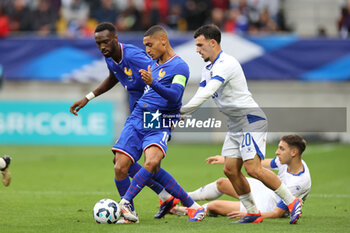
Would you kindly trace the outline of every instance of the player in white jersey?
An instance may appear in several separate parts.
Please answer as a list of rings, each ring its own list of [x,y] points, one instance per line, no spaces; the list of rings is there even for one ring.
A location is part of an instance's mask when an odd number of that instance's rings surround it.
[[[253,223],[262,222],[262,217],[255,204],[250,189],[249,184],[241,171],[243,165],[249,175],[261,181],[266,186],[272,190],[288,205],[291,215],[290,224],[296,223],[301,214],[302,200],[293,196],[288,189],[273,172],[263,168],[260,161],[264,159],[266,141],[267,121],[264,114],[252,97],[249,91],[243,71],[237,60],[231,56],[223,52],[220,45],[221,39],[221,33],[217,26],[213,25],[205,25],[196,30],[194,35],[196,47],[196,50],[206,62],[211,61],[203,70],[200,86],[194,97],[179,111],[183,114],[187,114],[193,112],[206,100],[212,96],[220,111],[224,113],[228,118],[228,130],[222,150],[222,155],[225,159],[224,173],[229,179],[238,194],[240,200],[247,210],[247,215],[238,221],[241,223]]]
[[[266,159],[261,162],[264,168],[278,170],[278,176],[281,180],[295,196],[301,198],[305,201],[311,189],[311,178],[309,170],[305,162],[302,160],[301,155],[305,149],[306,145],[302,137],[295,135],[285,135],[281,140],[274,159]],[[279,218],[288,214],[288,208],[273,191],[265,186],[259,180],[252,178],[247,178],[256,205],[262,213],[263,218]],[[220,197],[221,195],[226,194],[238,199],[238,196],[228,178],[220,178],[216,181],[206,185],[192,192],[187,193],[196,201],[214,200]],[[223,215],[232,218],[240,218],[246,215],[247,209],[238,201],[234,201],[216,200],[203,205],[208,209],[208,214]],[[221,156],[208,157],[206,161],[210,164],[223,164],[225,159]],[[171,212],[179,214],[185,214],[185,208],[181,207],[176,207]]]

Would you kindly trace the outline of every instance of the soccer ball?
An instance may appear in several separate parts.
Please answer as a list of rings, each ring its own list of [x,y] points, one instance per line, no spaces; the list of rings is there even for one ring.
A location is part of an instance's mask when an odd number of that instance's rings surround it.
[[[97,223],[110,224],[116,223],[118,219],[120,216],[120,208],[118,207],[118,203],[113,200],[109,199],[102,199],[96,203],[93,209],[93,216],[94,218]]]

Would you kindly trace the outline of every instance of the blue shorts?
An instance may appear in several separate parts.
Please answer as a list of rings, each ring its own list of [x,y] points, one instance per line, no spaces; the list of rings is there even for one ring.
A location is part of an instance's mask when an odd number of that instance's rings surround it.
[[[153,129],[147,129],[143,128],[143,119],[131,115],[128,118],[121,133],[119,138],[114,146],[113,145],[112,151],[122,153],[127,156],[131,159],[133,163],[137,162],[141,157],[144,150],[151,146],[156,146],[161,149],[165,157],[167,149],[167,143],[169,138],[171,134],[171,129],[167,128]]]

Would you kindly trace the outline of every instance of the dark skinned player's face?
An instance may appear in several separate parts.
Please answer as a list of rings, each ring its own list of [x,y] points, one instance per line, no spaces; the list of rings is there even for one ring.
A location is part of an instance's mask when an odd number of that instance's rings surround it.
[[[96,32],[94,35],[95,41],[97,45],[97,46],[103,55],[103,56],[107,57],[111,57],[115,53],[118,41],[116,36],[111,32],[107,30],[104,30],[100,32]]]

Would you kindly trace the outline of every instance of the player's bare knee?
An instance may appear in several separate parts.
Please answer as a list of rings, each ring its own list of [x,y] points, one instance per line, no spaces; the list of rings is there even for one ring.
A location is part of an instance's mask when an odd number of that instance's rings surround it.
[[[261,169],[259,167],[251,166],[245,166],[245,169],[248,175],[254,178],[259,179],[261,173]]]
[[[231,178],[239,177],[239,171],[236,171],[236,170],[225,167],[224,168],[224,174],[228,177],[233,177]]]
[[[216,184],[218,191],[222,192],[224,186],[227,181],[227,178],[219,178],[216,182]]]
[[[230,177],[232,175],[232,171],[229,169],[225,167],[224,166],[223,172],[224,170],[224,174],[228,177]]]
[[[144,166],[146,169],[147,170],[151,172],[156,172],[160,167],[160,163],[163,157],[164,156],[162,151],[156,146],[149,146],[145,151],[145,161]]]
[[[132,162],[127,159],[124,159],[119,157],[119,159],[117,156],[117,160],[116,158],[114,166],[115,174],[117,179],[123,179],[127,177],[128,177],[128,171],[131,163]]]
[[[129,167],[124,164],[123,164],[119,162],[118,162],[114,164],[114,168],[116,176],[117,177],[121,178],[125,177],[125,179],[128,175],[128,169]]]
[[[159,159],[155,158],[149,158],[145,161],[144,165],[145,169],[149,171],[155,172],[159,166],[160,164],[160,163]]]

